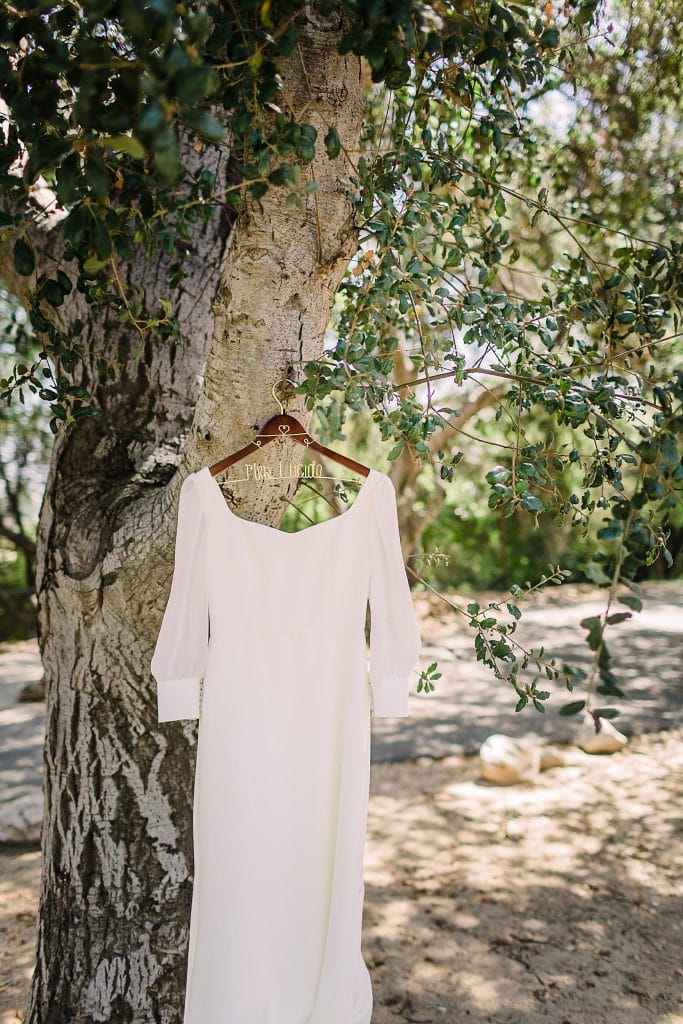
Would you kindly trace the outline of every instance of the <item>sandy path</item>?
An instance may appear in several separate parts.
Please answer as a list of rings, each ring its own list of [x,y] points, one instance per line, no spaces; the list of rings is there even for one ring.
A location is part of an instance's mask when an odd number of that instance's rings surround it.
[[[570,750],[571,764],[544,772],[534,786],[495,787],[478,779],[478,759],[453,756],[440,761],[373,765],[372,801],[366,857],[365,952],[375,983],[375,1024],[442,1021],[452,1024],[683,1024],[683,858],[680,804],[683,788],[683,729],[636,738],[621,753],[597,757]]]
[[[683,728],[634,738],[623,752],[601,757],[570,750],[571,764],[544,772],[536,784],[497,788],[478,779],[478,758],[462,756],[373,765],[366,856],[363,949],[373,977],[375,1000],[374,1024],[446,1022],[456,1024],[683,1024],[683,901],[680,884],[682,863]],[[39,864],[38,851],[0,849],[0,1024],[20,1023],[32,965]]]

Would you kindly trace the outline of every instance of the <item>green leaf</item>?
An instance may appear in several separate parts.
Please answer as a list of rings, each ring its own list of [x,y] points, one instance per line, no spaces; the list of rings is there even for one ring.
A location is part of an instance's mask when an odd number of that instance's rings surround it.
[[[87,156],[84,174],[85,180],[94,197],[99,200],[108,195],[111,182],[107,164],[102,154],[98,151],[94,149],[90,149]]]
[[[26,238],[22,236],[16,239],[13,249],[13,255],[14,265],[17,273],[23,276],[30,276],[35,270],[35,259],[32,247]]]
[[[620,612],[609,615],[606,619],[606,623],[612,625],[626,620],[632,617],[632,612]]]
[[[487,472],[485,479],[489,484],[499,483],[504,483],[508,482],[511,476],[511,472],[509,468],[502,466],[496,466]]]
[[[555,47],[559,41],[560,35],[559,31],[556,29],[546,29],[542,34],[540,38],[540,45],[543,47]]]
[[[63,303],[65,293],[57,280],[49,279],[44,282],[42,288],[42,292],[44,297],[49,304],[55,307],[60,307]]]
[[[621,524],[617,522],[612,522],[611,524],[597,531],[597,538],[604,540],[612,540],[617,539],[623,534],[623,528]]]
[[[138,139],[132,136],[124,135],[117,135],[115,136],[106,136],[93,140],[93,143],[98,146],[107,147],[115,151],[125,153],[134,159],[141,160],[145,158],[145,149]]]
[[[585,575],[594,583],[599,586],[605,586],[611,583],[610,578],[605,573],[601,567],[595,563],[590,563],[585,570]]]
[[[586,700],[578,700],[566,704],[559,708],[559,714],[565,716],[570,716],[578,713],[586,707]]]
[[[146,135],[154,135],[162,129],[166,124],[166,119],[162,108],[157,101],[152,101],[142,109],[137,122],[138,130]]]
[[[586,2],[582,3],[580,8],[573,20],[575,25],[579,27],[588,24],[592,20],[596,10],[598,2],[598,0],[586,0]]]
[[[225,130],[223,125],[215,118],[206,112],[199,110],[192,110],[188,111],[184,111],[182,115],[187,125],[204,138],[213,142],[219,142],[224,140],[225,136]]]
[[[179,142],[175,132],[168,128],[155,135],[153,142],[154,153],[153,163],[160,181],[164,184],[172,184],[181,179],[184,172],[180,160],[180,151]]]
[[[87,275],[94,275],[110,262],[106,259],[99,259],[93,255],[84,261],[83,268]]]
[[[77,153],[73,153],[61,163],[56,172],[56,193],[61,203],[66,205],[73,204],[78,198],[81,190],[80,171],[80,159]]]
[[[324,137],[324,143],[328,157],[333,159],[340,155],[341,145],[337,129],[332,125]]]
[[[311,162],[315,156],[315,148],[314,144],[307,140],[303,139],[297,143],[296,148],[297,155],[305,162]]]
[[[587,641],[591,650],[596,651],[600,645],[602,633],[602,624],[599,615],[582,619],[579,626],[588,631]]]
[[[105,260],[112,254],[112,243],[110,234],[104,221],[98,217],[93,217],[92,232],[92,240],[96,255],[101,260]]]

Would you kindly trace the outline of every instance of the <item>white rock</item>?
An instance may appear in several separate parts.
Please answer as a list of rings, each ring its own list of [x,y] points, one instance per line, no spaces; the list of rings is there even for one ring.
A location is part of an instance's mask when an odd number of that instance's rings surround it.
[[[541,753],[541,770],[545,770],[553,767],[564,766],[567,762],[564,753],[556,747],[551,745],[547,745],[542,748]]]
[[[601,719],[601,731],[596,732],[592,716],[588,715],[578,729],[575,740],[576,744],[587,753],[612,753],[623,748],[628,742],[627,737],[620,732],[606,719]]]
[[[531,781],[537,777],[541,769],[541,747],[540,743],[519,740],[504,734],[491,734],[482,744],[479,751],[481,775],[487,780],[503,786],[524,781]]]
[[[40,843],[43,809],[43,797],[41,791],[35,791],[5,802],[0,807],[0,843],[10,844],[25,843]]]

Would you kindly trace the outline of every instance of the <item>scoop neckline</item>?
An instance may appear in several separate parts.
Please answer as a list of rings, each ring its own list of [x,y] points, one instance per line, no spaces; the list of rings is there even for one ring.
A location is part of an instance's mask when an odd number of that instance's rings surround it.
[[[338,522],[353,513],[359,504],[364,492],[368,490],[371,482],[375,477],[383,475],[372,467],[363,481],[350,508],[329,519],[311,525],[301,530],[293,532],[285,531],[273,526],[244,518],[233,511],[225,498],[215,477],[212,473],[209,466],[205,466],[198,472],[205,474],[216,491],[216,495],[220,500],[222,505],[229,517],[245,524],[249,527],[253,527],[289,538],[295,538]]]

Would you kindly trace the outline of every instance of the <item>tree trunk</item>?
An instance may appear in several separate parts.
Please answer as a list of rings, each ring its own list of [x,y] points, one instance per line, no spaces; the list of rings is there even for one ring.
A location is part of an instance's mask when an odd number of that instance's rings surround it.
[[[99,403],[102,419],[86,419],[67,437],[56,438],[39,524],[37,586],[40,644],[47,687],[41,891],[36,965],[26,1019],[29,1024],[174,1023],[182,1020],[192,879],[192,810],[196,721],[158,724],[155,689],[149,666],[171,580],[178,492],[183,475],[245,444],[273,412],[271,385],[299,361],[319,356],[333,296],[358,239],[338,178],[351,170],[344,157],[329,162],[321,142],[330,124],[337,127],[343,148],[357,150],[364,108],[359,58],[335,53],[342,30],[339,12],[322,21],[308,11],[299,49],[281,66],[286,100],[294,116],[318,128],[318,156],[302,173],[314,173],[320,189],[302,212],[286,207],[282,190],[271,189],[260,202],[250,201],[231,224],[226,214],[198,228],[185,266],[191,270],[175,303],[185,334],[182,348],[146,341],[140,361],[132,362],[140,338],[114,321],[105,326],[88,320],[87,306],[78,313],[88,325],[89,359],[78,372]],[[128,284],[143,287],[148,301],[166,294],[164,256],[131,267]],[[97,357],[110,356],[116,345],[130,357],[117,382],[96,384]],[[188,158],[213,168],[224,185],[231,181],[230,159],[188,149]],[[255,505],[264,497],[254,488],[254,511],[272,521],[277,509]],[[277,455],[270,444],[261,457],[264,463]],[[307,422],[302,405],[293,411]]]

